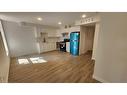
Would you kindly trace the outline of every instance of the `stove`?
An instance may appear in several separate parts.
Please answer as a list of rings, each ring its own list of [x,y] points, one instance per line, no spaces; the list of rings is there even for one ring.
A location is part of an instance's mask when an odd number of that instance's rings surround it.
[[[63,41],[59,43],[60,45],[60,51],[62,51],[66,52],[66,42]]]

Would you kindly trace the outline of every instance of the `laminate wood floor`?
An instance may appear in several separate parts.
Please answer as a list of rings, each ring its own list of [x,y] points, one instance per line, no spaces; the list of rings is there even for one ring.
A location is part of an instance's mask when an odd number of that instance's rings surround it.
[[[17,60],[19,58],[13,58],[11,61],[9,76],[9,83],[95,83],[100,82],[92,78],[94,66],[94,62],[92,61],[91,60],[91,54],[92,53],[88,52],[85,54],[78,56],[73,56],[68,53],[64,52],[56,51],[51,51],[53,52],[49,52],[38,55],[31,55],[19,57],[20,58],[25,58],[29,60],[30,62],[29,64],[19,64]],[[42,58],[48,62],[33,64],[29,58],[32,57],[44,57]]]

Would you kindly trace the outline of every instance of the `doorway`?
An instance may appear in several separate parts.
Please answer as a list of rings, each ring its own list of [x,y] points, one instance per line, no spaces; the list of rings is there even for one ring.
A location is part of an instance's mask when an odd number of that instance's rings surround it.
[[[94,37],[95,29],[95,25],[91,26],[86,26],[87,30],[86,32],[85,30],[85,51],[87,52],[91,52],[92,54],[93,49]]]
[[[81,26],[81,28],[80,35],[81,33],[80,38],[80,54],[84,54],[85,53],[90,52],[91,56],[92,55],[94,42],[95,28],[96,25],[94,24],[88,24],[90,25],[85,25]]]

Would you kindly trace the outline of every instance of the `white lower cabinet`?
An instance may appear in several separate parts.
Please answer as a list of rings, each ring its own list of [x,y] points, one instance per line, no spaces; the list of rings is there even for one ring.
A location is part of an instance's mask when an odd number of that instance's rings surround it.
[[[56,43],[41,43],[40,46],[40,53],[46,52],[54,50],[56,50]]]

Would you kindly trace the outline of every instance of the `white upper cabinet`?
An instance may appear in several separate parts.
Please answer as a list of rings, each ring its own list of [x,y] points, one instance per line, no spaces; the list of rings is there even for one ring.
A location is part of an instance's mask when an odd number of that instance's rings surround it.
[[[68,37],[69,36],[71,32],[80,31],[80,26],[73,26],[75,27],[66,28],[62,28],[57,30],[57,36],[58,34],[61,38],[63,33],[68,33]]]
[[[61,30],[62,29],[57,29],[56,32],[56,36],[58,37],[62,37],[62,34],[60,33],[62,33]]]
[[[56,33],[57,35],[56,31],[52,30],[54,31],[49,31],[48,33],[48,37],[56,37]]]
[[[80,26],[73,26],[75,27],[65,28],[67,29],[62,29],[62,33],[70,33],[76,31],[80,31]]]
[[[72,27],[69,29],[69,33],[77,31],[80,31],[80,26],[74,26],[76,27]]]

